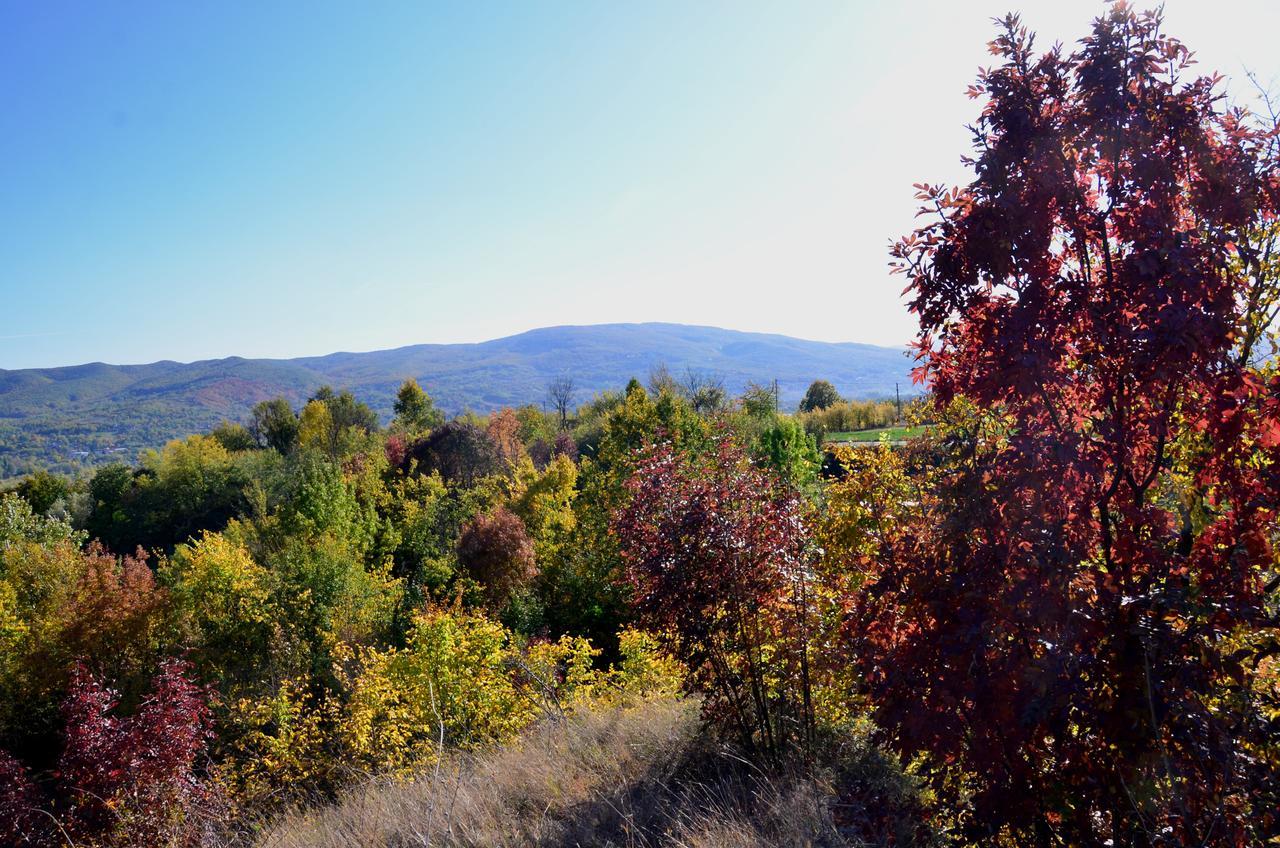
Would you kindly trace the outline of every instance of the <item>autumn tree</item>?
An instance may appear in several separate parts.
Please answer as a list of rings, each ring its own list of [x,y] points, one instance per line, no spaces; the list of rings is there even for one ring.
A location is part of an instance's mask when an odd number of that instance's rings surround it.
[[[492,414],[486,427],[486,433],[494,445],[503,462],[513,468],[526,453],[520,434],[520,423],[514,411],[507,407]]]
[[[493,608],[500,611],[514,590],[528,582],[535,574],[535,552],[533,543],[522,520],[504,507],[498,507],[488,514],[478,516],[464,528],[458,543],[458,560],[465,571],[480,584]]]
[[[189,667],[179,659],[163,662],[148,694],[130,715],[116,716],[119,695],[81,665],[73,670],[70,691],[63,707],[67,736],[57,774],[71,803],[61,826],[82,842],[107,845],[187,844],[197,825],[190,817],[205,791],[196,773],[198,757],[202,754],[211,731],[205,693],[190,681]]]
[[[665,442],[643,449],[627,482],[630,499],[613,517],[635,609],[640,619],[689,671],[689,687],[703,695],[705,713],[749,750],[774,760],[810,742],[813,723],[806,631],[811,622],[806,597],[806,549],[800,501],[793,491],[753,465],[743,450],[726,437],[709,452],[683,456]]]
[[[160,565],[157,575],[170,592],[173,624],[184,645],[199,648],[193,660],[205,679],[216,680],[225,687],[253,677],[267,667],[274,626],[281,616],[271,598],[270,572],[254,561],[246,547],[215,533],[206,533],[199,539],[178,547],[172,556]]]
[[[483,429],[472,424],[453,421],[432,431],[429,436],[412,444],[407,451],[405,461],[406,467],[411,464],[421,473],[439,472],[446,481],[470,485],[480,478],[501,472],[505,468],[498,448]]]
[[[303,448],[308,448],[336,455],[336,428],[328,406],[322,401],[313,399],[306,404],[299,415],[298,444]]]
[[[998,61],[969,91],[983,105],[974,128],[973,181],[962,187],[919,186],[927,223],[893,249],[920,324],[918,377],[928,381],[944,414],[932,444],[940,470],[909,524],[881,550],[852,622],[859,668],[890,742],[905,754],[929,756],[937,790],[959,810],[963,832],[978,843],[1103,846],[1263,844],[1277,835],[1277,743],[1255,676],[1263,656],[1274,649],[1275,529],[1280,435],[1280,381],[1243,365],[1235,353],[1249,280],[1238,259],[1242,235],[1275,218],[1280,183],[1266,136],[1236,111],[1223,111],[1216,78],[1190,76],[1187,48],[1163,33],[1159,13],[1140,14],[1117,2],[1072,53],[1056,46],[1041,54],[1016,16],[1003,19],[991,48]]]

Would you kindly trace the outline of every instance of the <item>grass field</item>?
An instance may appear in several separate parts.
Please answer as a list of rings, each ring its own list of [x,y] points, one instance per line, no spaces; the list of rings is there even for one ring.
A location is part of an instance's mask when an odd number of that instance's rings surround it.
[[[879,441],[882,437],[886,437],[891,441],[900,441],[913,438],[923,433],[927,429],[923,426],[908,427],[904,426],[899,426],[855,431],[826,433],[825,440],[831,442],[869,442]]]

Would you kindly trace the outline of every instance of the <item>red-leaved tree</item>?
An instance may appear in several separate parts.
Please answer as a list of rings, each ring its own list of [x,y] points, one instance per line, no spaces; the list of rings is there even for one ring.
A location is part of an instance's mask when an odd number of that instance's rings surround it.
[[[1274,597],[1280,382],[1242,364],[1236,349],[1251,286],[1259,284],[1239,255],[1241,235],[1275,219],[1280,185],[1267,134],[1222,104],[1216,78],[1190,76],[1188,50],[1162,32],[1158,13],[1140,14],[1117,2],[1070,55],[1058,46],[1039,54],[1016,16],[1005,19],[991,48],[998,61],[970,90],[984,105],[975,127],[974,180],[961,188],[919,187],[928,222],[893,249],[921,324],[919,377],[928,379],[940,406],[973,410],[968,420],[941,425],[935,447],[946,459],[911,525],[880,556],[851,623],[860,672],[891,742],[905,754],[928,754],[944,797],[968,807],[958,821],[970,838],[991,845],[1260,845],[1277,833],[1277,735],[1255,675],[1261,658],[1276,650]]]
[[[665,442],[640,451],[626,486],[630,499],[613,517],[637,616],[688,669],[690,687],[704,696],[704,711],[716,724],[733,732],[746,748],[774,758],[810,744],[813,725],[807,639],[813,611],[806,595],[805,531],[801,501],[791,488],[754,465],[735,442],[725,437],[707,455],[684,455]]]
[[[496,610],[501,609],[516,589],[528,583],[536,574],[536,560],[534,547],[524,522],[507,508],[499,506],[490,512],[476,517],[463,528],[457,548],[459,562],[468,575],[480,583],[491,606]]]

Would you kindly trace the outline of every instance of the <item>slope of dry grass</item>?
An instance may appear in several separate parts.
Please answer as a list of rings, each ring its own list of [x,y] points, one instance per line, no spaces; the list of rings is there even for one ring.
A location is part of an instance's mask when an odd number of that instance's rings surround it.
[[[260,841],[261,848],[354,848],[551,846],[681,846],[685,848],[761,848],[765,846],[827,846],[863,844],[833,822],[831,791],[810,780],[766,778],[731,753],[704,741],[694,702],[662,698],[627,708],[612,708],[576,715],[566,722],[541,724],[513,745],[478,754],[453,755],[409,784],[374,779],[348,792],[333,805],[289,814]]]

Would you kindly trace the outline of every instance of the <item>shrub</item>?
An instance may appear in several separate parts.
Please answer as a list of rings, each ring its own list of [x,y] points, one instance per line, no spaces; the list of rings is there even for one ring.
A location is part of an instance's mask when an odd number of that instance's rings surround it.
[[[813,720],[807,637],[813,620],[805,588],[807,567],[801,502],[791,490],[752,465],[741,448],[726,437],[711,456],[685,458],[665,443],[643,451],[627,484],[633,500],[615,514],[614,522],[639,619],[689,671],[689,685],[703,695],[708,716],[726,731],[735,734],[746,749],[774,758],[812,742]]]
[[[524,524],[519,517],[503,507],[497,507],[488,514],[478,516],[464,528],[458,543],[458,558],[460,564],[472,578],[480,583],[492,609],[499,610],[504,606],[514,590],[528,582],[535,574],[535,551]]]
[[[405,649],[362,649],[345,653],[344,683],[349,696],[341,721],[342,744],[358,762],[370,770],[406,773],[438,756],[442,746],[475,747],[508,738],[537,715],[534,703],[518,690],[512,671],[513,648],[510,635],[499,624],[479,615],[432,608],[416,617]]]
[[[339,724],[337,702],[325,692],[312,692],[304,678],[286,678],[266,691],[231,701],[220,721],[220,761],[215,775],[218,784],[239,808],[242,816],[260,815],[297,802],[329,794],[355,775],[358,764],[348,761],[335,738]]]
[[[196,822],[191,814],[206,792],[195,768],[211,731],[204,693],[190,681],[186,663],[177,659],[162,663],[149,692],[130,716],[117,716],[118,695],[79,663],[73,668],[68,695],[63,704],[65,743],[56,773],[57,803],[52,810],[44,809],[42,797],[19,763],[0,751],[0,836],[24,836],[34,844],[63,843],[104,846],[169,845],[194,844]]]
[[[169,559],[161,564],[158,573],[161,582],[168,587],[172,601],[174,621],[183,644],[196,649],[195,660],[207,679],[220,681],[224,686],[259,675],[267,664],[274,632],[281,614],[272,597],[272,581],[270,573],[256,562],[245,547],[218,533],[206,533],[202,538],[188,545],[180,545]]]

